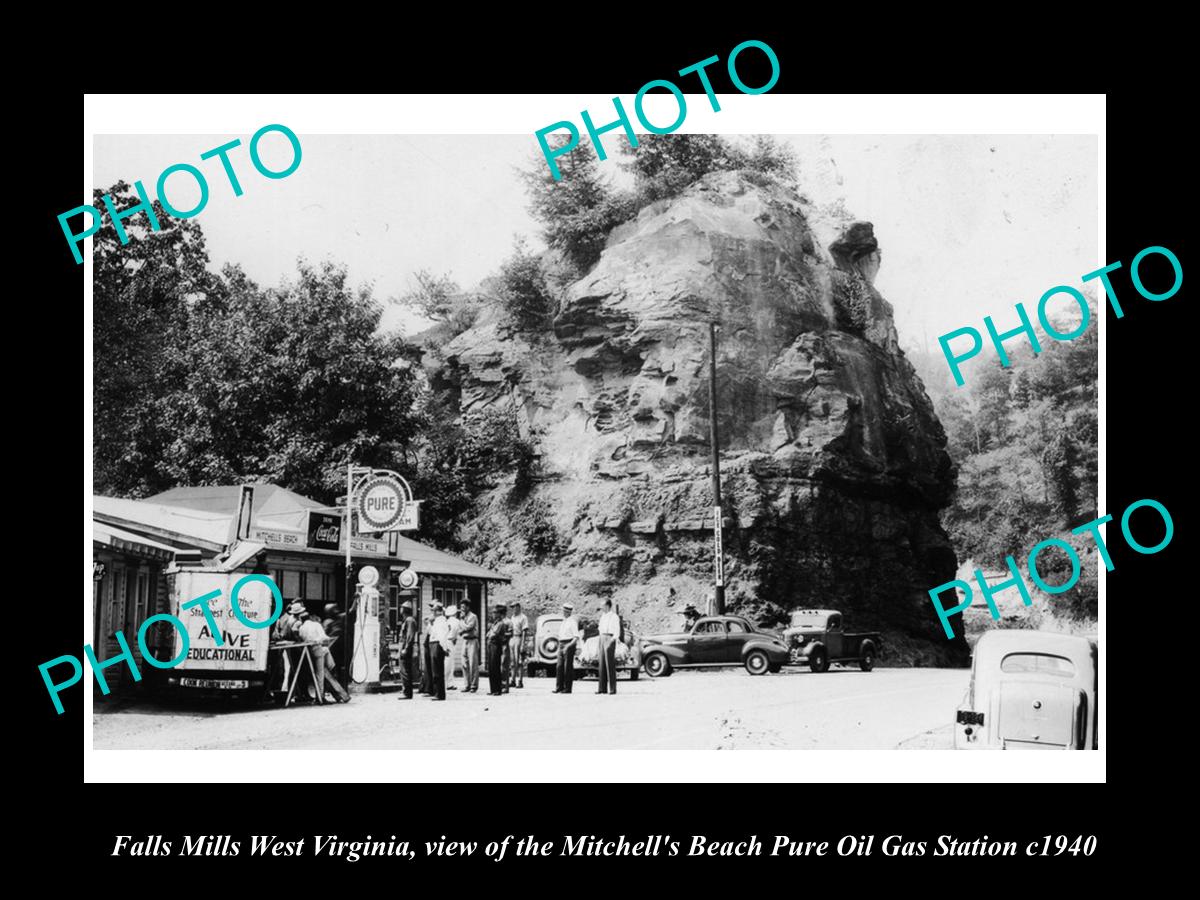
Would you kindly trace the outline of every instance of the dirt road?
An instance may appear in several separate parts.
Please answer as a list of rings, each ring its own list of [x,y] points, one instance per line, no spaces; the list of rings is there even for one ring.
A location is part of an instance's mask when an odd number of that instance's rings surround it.
[[[745,749],[768,748],[878,749],[949,746],[948,728],[968,681],[968,670],[924,669],[831,670],[821,675],[799,670],[758,677],[734,670],[678,672],[666,679],[619,680],[617,696],[597,695],[595,680],[577,681],[572,695],[554,695],[552,678],[528,678],[525,688],[497,698],[453,690],[443,704],[422,697],[400,702],[397,694],[357,694],[350,704],[313,707],[237,709],[216,704],[177,706],[145,701],[110,707],[98,702],[94,722],[95,749],[566,749]]]

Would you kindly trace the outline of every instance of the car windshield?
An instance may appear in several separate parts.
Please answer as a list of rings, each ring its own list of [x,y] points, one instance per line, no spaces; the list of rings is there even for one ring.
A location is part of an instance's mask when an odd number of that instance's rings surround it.
[[[824,627],[824,616],[815,614],[808,612],[793,612],[791,616],[791,627],[796,628],[820,628]]]
[[[1072,677],[1075,673],[1075,666],[1071,661],[1063,657],[1045,654],[1029,653],[1013,653],[1005,656],[1001,662],[1001,671],[1007,673],[1033,673],[1051,675],[1062,677]]]

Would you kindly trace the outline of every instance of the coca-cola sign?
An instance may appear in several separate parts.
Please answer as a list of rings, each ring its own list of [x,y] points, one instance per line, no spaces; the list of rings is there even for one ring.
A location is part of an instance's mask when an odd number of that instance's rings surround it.
[[[308,532],[308,547],[316,549],[338,550],[340,545],[342,521],[341,517],[325,513],[309,513]]]

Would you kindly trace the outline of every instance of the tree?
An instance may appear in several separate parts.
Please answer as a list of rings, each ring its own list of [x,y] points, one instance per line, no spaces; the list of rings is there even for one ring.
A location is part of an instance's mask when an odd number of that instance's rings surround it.
[[[716,171],[742,171],[752,176],[749,180],[760,186],[770,180],[795,188],[797,173],[797,155],[790,145],[783,144],[767,134],[755,136],[747,145],[738,145],[717,134],[677,134],[665,135],[642,135],[636,148],[626,147],[624,168],[633,174],[638,206],[678,196],[703,176]]]
[[[153,231],[144,213],[123,220],[130,241],[122,246],[114,228],[97,230],[93,245],[93,489],[104,494],[143,496],[171,486],[158,465],[173,435],[163,430],[161,400],[180,385],[181,374],[174,353],[185,337],[197,312],[222,305],[224,288],[219,277],[208,270],[209,259],[203,234],[196,221],[172,218],[157,201],[153,205],[161,229]],[[102,208],[101,196],[109,194],[117,209],[127,209],[141,200],[126,182],[118,182],[107,190],[95,190],[94,206]]]
[[[474,324],[483,303],[476,294],[464,291],[449,275],[435,276],[423,268],[414,274],[416,286],[398,299],[391,302],[405,306],[432,321],[448,325],[454,335],[460,334]]]
[[[300,263],[297,281],[262,292],[234,268],[223,273],[231,291],[223,314],[198,319],[179,355],[187,362],[184,388],[167,398],[165,422],[175,436],[164,457],[163,468],[173,483],[198,484],[248,480],[268,480],[317,499],[330,500],[342,489],[346,463],[397,468],[418,423],[414,416],[416,356],[398,335],[376,333],[383,310],[366,287],[355,291],[348,285],[346,268],[327,262],[317,266]]]
[[[558,303],[543,271],[540,257],[529,252],[523,239],[518,238],[514,243],[513,254],[501,265],[500,272],[490,282],[497,298],[518,326],[528,331],[544,328],[549,325],[557,310]]]
[[[1078,494],[1076,469],[1078,461],[1078,454],[1074,442],[1066,429],[1062,428],[1056,434],[1042,454],[1042,464],[1047,485],[1048,498],[1059,519],[1059,525],[1070,524],[1077,514],[1078,502]]]
[[[626,193],[614,190],[598,171],[598,160],[592,148],[578,148],[558,158],[562,179],[555,182],[540,155],[534,160],[530,170],[521,173],[529,198],[531,214],[543,225],[543,237],[550,248],[557,250],[582,273],[591,268],[598,260],[608,235],[615,226],[628,219],[636,210],[632,197]],[[554,146],[562,147],[562,138]]]
[[[413,414],[417,370],[415,354],[398,336],[377,333],[382,310],[366,290],[352,290],[342,266],[301,264],[296,281],[264,291],[236,268],[210,273],[202,232],[194,222],[173,220],[160,211],[161,232],[141,225],[130,229],[131,243],[121,246],[108,228],[97,233],[95,266],[94,463],[95,490],[109,495],[144,496],[175,486],[268,480],[319,499],[330,500],[339,492],[346,462],[399,468],[418,423]],[[137,201],[120,183],[109,191],[122,207]]]
[[[515,489],[522,493],[528,489],[536,454],[532,441],[521,437],[512,410],[493,408],[471,412],[456,418],[439,397],[427,393],[423,399],[422,417],[425,427],[415,451],[413,489],[423,502],[421,539],[455,550],[460,546],[458,532],[471,513],[480,494],[493,487],[503,475],[513,474]]]
[[[626,161],[622,166],[634,176],[639,207],[658,200],[677,196],[698,179],[710,172],[740,168],[743,159],[724,138],[718,135],[704,134],[681,134],[659,135],[650,134],[640,136],[637,148],[625,148]]]

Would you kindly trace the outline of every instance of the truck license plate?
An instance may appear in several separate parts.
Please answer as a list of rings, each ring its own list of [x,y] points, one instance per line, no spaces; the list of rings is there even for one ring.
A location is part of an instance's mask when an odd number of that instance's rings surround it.
[[[249,685],[247,680],[224,680],[191,678],[183,677],[180,681],[182,687],[222,689],[247,689]]]

